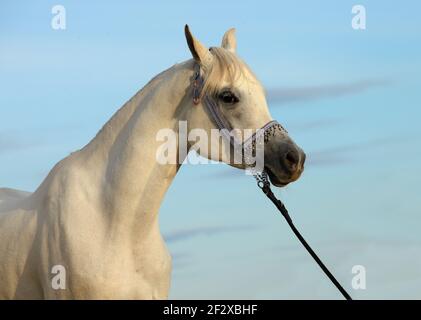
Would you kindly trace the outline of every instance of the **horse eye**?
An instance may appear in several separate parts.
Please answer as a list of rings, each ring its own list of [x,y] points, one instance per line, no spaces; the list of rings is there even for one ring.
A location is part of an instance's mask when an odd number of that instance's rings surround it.
[[[223,91],[223,92],[219,94],[219,99],[221,100],[226,104],[234,104],[238,102],[239,102],[239,100],[232,92],[227,90],[228,91]]]

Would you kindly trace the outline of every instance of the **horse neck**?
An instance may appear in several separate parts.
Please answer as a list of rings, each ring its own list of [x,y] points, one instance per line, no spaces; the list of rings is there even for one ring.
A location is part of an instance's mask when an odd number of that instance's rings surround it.
[[[88,166],[92,172],[91,176],[98,186],[99,196],[110,230],[110,235],[117,235],[127,234],[129,230],[133,230],[133,235],[137,240],[143,231],[148,232],[153,224],[157,227],[157,215],[160,205],[165,193],[179,169],[179,164],[159,164],[156,160],[156,150],[162,142],[156,141],[156,133],[163,128],[168,128],[178,132],[178,122],[186,115],[188,104],[187,92],[190,85],[190,79],[192,75],[192,62],[176,65],[157,76],[122,107],[87,146],[80,151],[84,166]]]

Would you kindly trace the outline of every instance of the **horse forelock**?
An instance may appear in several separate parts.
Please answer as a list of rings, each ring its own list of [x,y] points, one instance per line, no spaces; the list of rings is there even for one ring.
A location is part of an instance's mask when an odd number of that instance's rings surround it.
[[[251,81],[256,81],[256,78],[254,74],[245,62],[240,59],[237,55],[223,48],[213,47],[210,50],[213,56],[213,60],[211,65],[204,68],[204,76],[203,74],[204,81],[202,95],[207,94],[212,96],[216,95],[221,87],[221,83],[226,81],[231,85],[241,78],[245,78]]]

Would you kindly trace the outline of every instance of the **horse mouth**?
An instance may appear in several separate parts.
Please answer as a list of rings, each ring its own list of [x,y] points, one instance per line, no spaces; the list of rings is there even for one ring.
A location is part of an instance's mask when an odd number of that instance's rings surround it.
[[[267,173],[271,183],[275,186],[278,187],[284,187],[290,183],[290,181],[287,182],[285,181],[280,180],[273,172],[270,168],[266,167],[265,168],[265,172]]]

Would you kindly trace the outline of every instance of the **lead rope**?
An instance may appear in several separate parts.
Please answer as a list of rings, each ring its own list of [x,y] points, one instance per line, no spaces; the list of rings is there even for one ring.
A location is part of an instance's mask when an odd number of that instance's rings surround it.
[[[261,173],[253,172],[253,175],[257,181],[258,186],[275,205],[284,217],[292,230],[302,244],[320,267],[345,298],[348,300],[352,300],[351,296],[344,289],[332,274],[318,257],[299,232],[294,225],[288,211],[282,202],[276,198],[271,189],[270,184],[266,172]],[[224,118],[210,97],[204,96],[205,105],[216,124],[230,142],[233,145],[233,139],[225,133],[231,130],[228,122]],[[201,92],[203,84],[203,80],[200,74],[200,64],[195,64],[195,69],[193,81],[193,103],[197,106],[201,100]],[[259,136],[257,133],[241,144],[243,149],[247,147],[252,146],[254,141],[258,140]],[[265,133],[270,127],[280,126],[285,131],[276,121],[271,121],[264,126],[259,132]]]
[[[266,172],[260,173],[254,173],[254,176],[257,181],[257,185],[263,192],[275,205],[281,213],[285,219],[296,236],[308,252],[313,258],[326,275],[341,293],[345,298],[347,300],[352,300],[351,296],[350,296],[337,280],[320,259],[296,228],[287,210],[282,201],[276,198],[271,189],[270,184]]]

